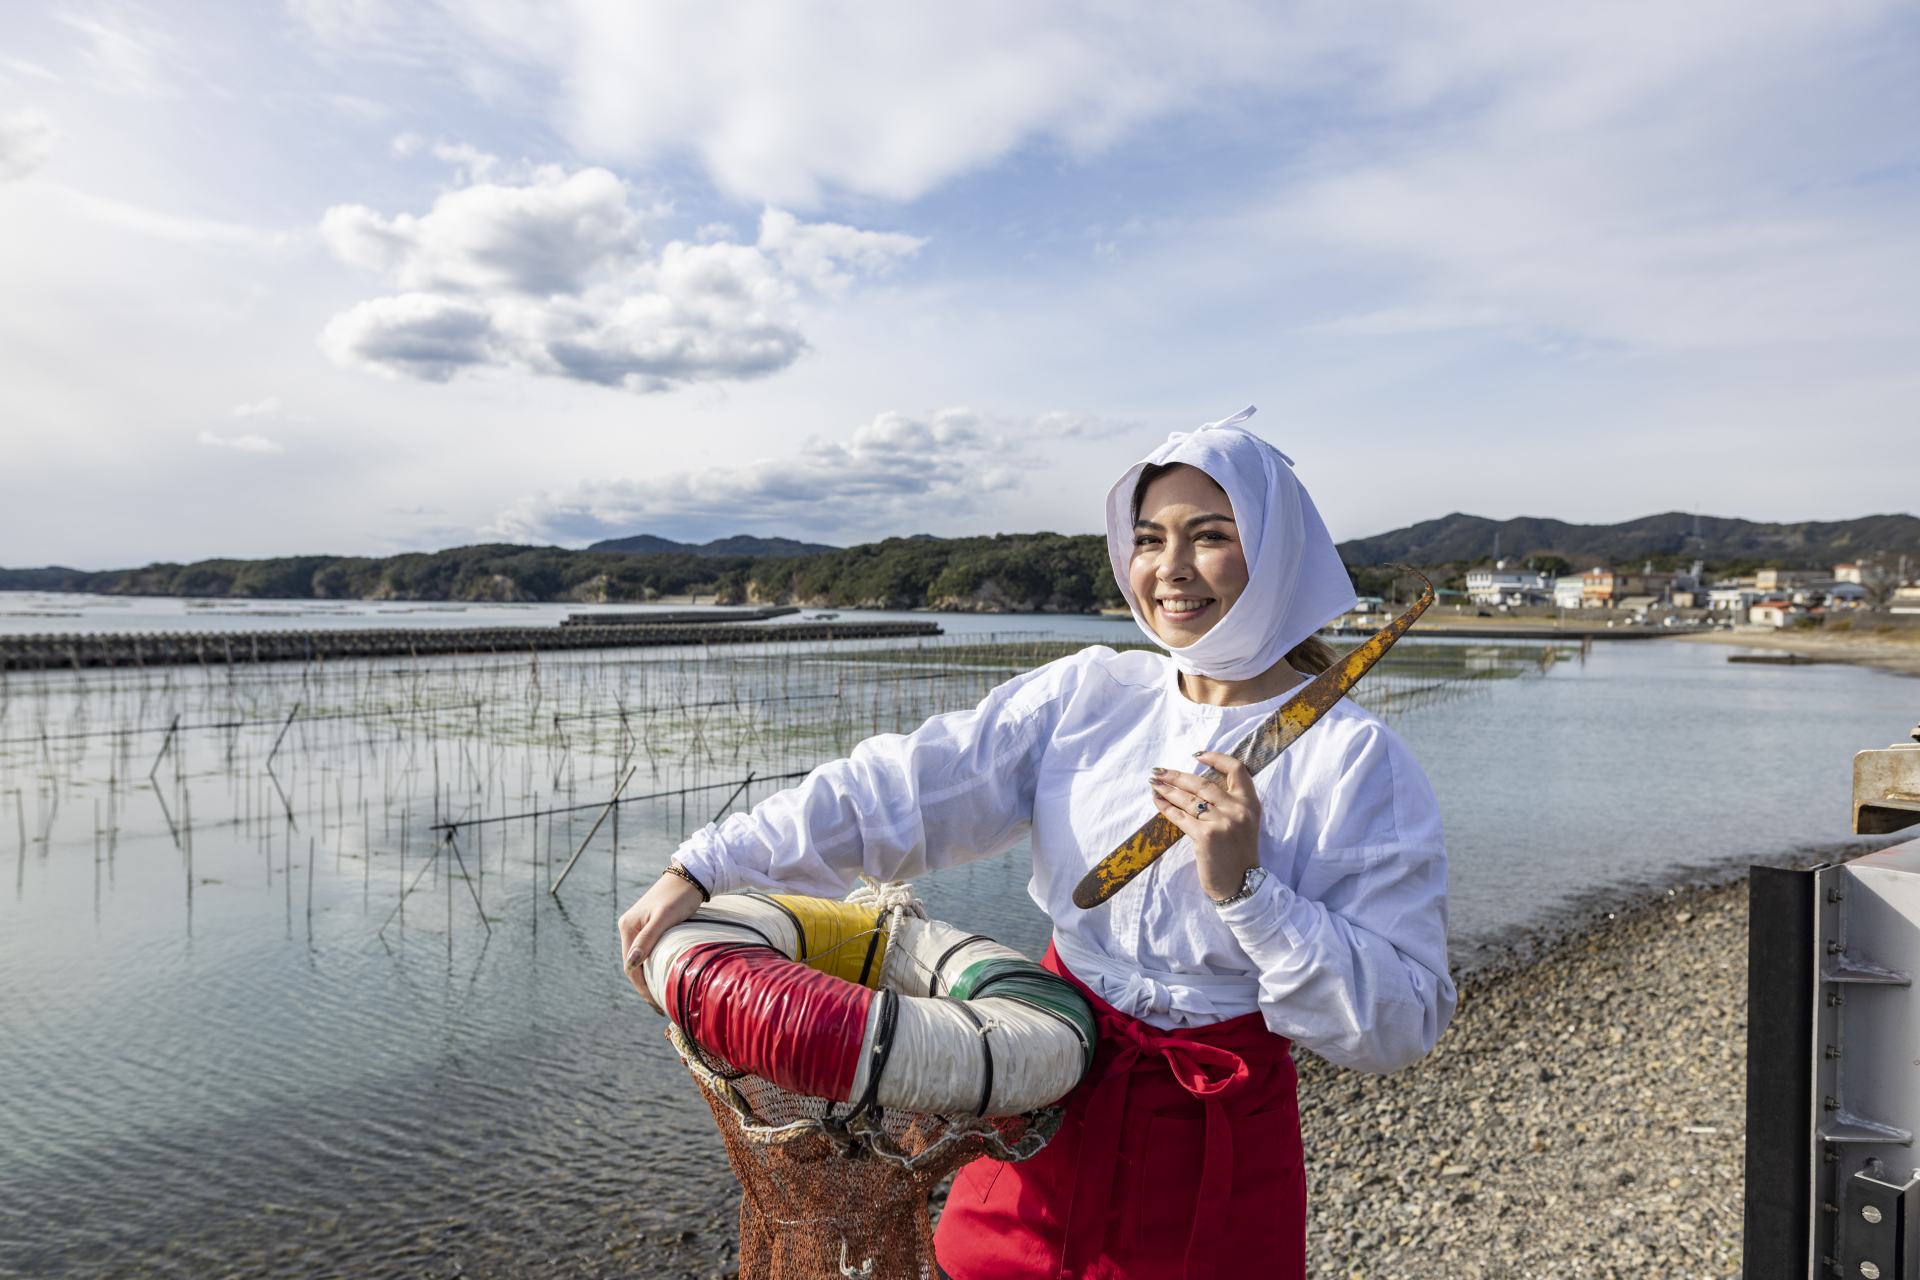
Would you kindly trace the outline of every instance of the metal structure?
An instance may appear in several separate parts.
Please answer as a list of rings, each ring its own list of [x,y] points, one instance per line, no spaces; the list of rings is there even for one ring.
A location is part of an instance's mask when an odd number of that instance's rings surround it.
[[[1913,1141],[1920,1126],[1920,1001],[1915,998],[1913,975],[1920,970],[1920,839],[1841,862],[1800,870],[1755,867],[1750,882],[1749,994],[1744,1269],[1745,1280],[1920,1280],[1920,1156]],[[1855,759],[1854,831],[1861,834],[1887,834],[1920,823],[1920,734],[1914,743],[1861,752]]]

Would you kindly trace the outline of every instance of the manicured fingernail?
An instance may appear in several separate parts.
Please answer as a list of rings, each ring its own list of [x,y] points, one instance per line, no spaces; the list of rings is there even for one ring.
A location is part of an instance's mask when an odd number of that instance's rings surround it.
[[[640,964],[644,961],[644,957],[637,949],[628,955],[625,962],[625,967],[630,970]]]
[[[1155,767],[1150,770],[1153,777],[1157,778],[1163,775],[1167,771],[1162,767]]]

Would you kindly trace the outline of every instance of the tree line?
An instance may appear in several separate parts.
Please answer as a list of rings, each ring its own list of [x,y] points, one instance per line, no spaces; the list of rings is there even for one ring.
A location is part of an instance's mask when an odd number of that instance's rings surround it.
[[[0,571],[0,589],[198,597],[396,600],[479,602],[640,602],[685,595],[715,596],[720,603],[793,604],[816,607],[1051,612],[1088,612],[1122,603],[1109,572],[1103,538],[1039,533],[947,539],[898,538],[807,556],[719,556],[708,554],[634,554],[492,544],[382,557],[301,556],[258,560],[213,559],[186,564],[158,563],[131,570],[86,571],[60,568]]]

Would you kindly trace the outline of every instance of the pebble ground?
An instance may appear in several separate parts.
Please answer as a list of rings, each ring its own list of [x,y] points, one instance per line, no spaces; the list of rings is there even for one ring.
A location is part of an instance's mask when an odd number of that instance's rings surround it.
[[[1374,1077],[1335,1068],[1307,1053],[1298,1055],[1309,1186],[1309,1275],[1319,1280],[1433,1280],[1437,1277],[1576,1278],[1738,1277],[1740,1266],[1746,1007],[1746,888],[1741,884],[1672,892],[1574,936],[1523,967],[1465,978],[1455,1019],[1428,1060],[1397,1074]]]

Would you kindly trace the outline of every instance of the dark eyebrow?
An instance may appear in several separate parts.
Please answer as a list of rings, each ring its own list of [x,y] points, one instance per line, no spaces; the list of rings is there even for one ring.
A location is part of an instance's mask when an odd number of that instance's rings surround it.
[[[1230,515],[1206,513],[1188,519],[1183,526],[1189,531],[1202,524],[1213,522],[1235,523]],[[1134,526],[1137,529],[1144,528],[1158,531],[1164,528],[1156,522],[1144,519],[1136,519]]]

